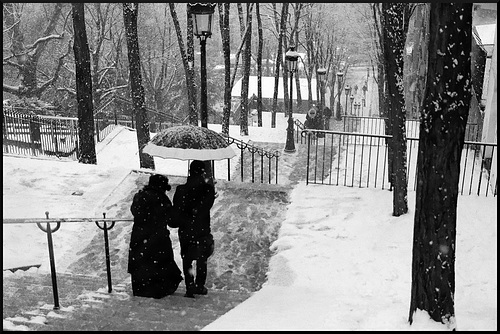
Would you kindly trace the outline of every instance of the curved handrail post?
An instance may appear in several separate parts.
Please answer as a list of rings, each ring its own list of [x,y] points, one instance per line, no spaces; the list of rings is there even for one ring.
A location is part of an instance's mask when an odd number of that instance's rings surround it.
[[[54,304],[54,310],[60,309],[58,294],[57,283],[56,271],[55,266],[55,259],[54,255],[53,244],[52,233],[55,233],[60,227],[60,222],[57,222],[56,229],[52,230],[48,221],[45,229],[41,224],[37,222],[38,227],[43,231],[47,233],[47,237],[49,252],[49,256],[51,271],[51,277],[53,290]],[[49,219],[49,213],[47,210],[45,213],[47,219]]]
[[[112,229],[114,227],[115,223],[113,220],[111,224],[108,228],[106,221],[103,221],[103,227],[100,226],[98,221],[95,222],[98,227],[104,231],[105,252],[106,264],[107,273],[108,287],[108,293],[112,293],[112,286],[111,271],[110,260],[109,249],[109,245],[108,230]],[[103,212],[103,216],[104,220],[106,218],[106,214],[104,213]]]

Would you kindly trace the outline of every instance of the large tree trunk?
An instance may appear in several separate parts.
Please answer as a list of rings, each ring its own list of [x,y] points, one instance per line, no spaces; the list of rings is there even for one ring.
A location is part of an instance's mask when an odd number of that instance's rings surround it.
[[[219,17],[219,23],[221,34],[225,68],[224,75],[224,103],[223,112],[222,129],[222,133],[229,135],[229,129],[231,106],[231,92],[232,88],[231,83],[230,51],[230,34],[229,19],[230,3],[218,3]]]
[[[85,27],[84,8],[84,3],[72,3],[72,13],[74,32],[74,43],[73,48],[75,57],[76,73],[76,86],[78,110],[79,158],[79,163],[90,164],[97,164],[95,145],[94,132],[93,104],[92,99],[92,85],[90,63],[90,57],[86,31]]]
[[[257,92],[258,92],[257,99],[257,107],[258,127],[262,127],[262,106],[263,108],[262,99],[262,66],[263,44],[263,39],[262,22],[260,12],[260,4],[256,2],[256,15],[258,27],[258,38],[257,71],[257,85],[258,83]]]
[[[176,32],[179,48],[182,60],[186,78],[186,87],[189,110],[189,124],[197,126],[198,124],[198,115],[196,97],[196,86],[194,80],[194,63],[189,61],[188,53],[184,47],[184,43],[181,30],[174,3],[169,3],[169,7],[172,18]],[[190,31],[192,36],[192,20],[188,12],[188,27],[191,26],[188,32],[188,35]],[[188,49],[193,47],[193,45],[188,43]]]
[[[382,3],[383,20],[382,21],[384,45],[384,55],[388,94],[388,101],[389,117],[392,121],[392,140],[390,140],[389,149],[393,151],[392,169],[393,209],[393,216],[399,216],[408,212],[407,198],[406,151],[406,114],[404,98],[403,76],[404,58],[404,51],[406,36],[406,30],[407,24],[404,22],[409,20],[407,8],[408,4],[400,3]]]
[[[142,151],[144,147],[150,140],[149,122],[147,112],[145,108],[145,104],[144,89],[142,83],[141,70],[137,29],[138,3],[124,3],[123,8],[124,24],[126,32],[130,78],[130,83],[135,116],[140,164],[141,168],[155,169],[154,161],[153,157],[147,154]]]
[[[247,11],[246,26],[248,30],[248,34],[245,40],[245,48],[243,52],[243,78],[241,84],[241,101],[240,124],[240,134],[243,136],[248,136],[248,92],[250,80],[250,69],[252,58],[252,10],[253,4],[247,3]],[[246,35],[242,32],[242,39]]]
[[[433,320],[446,324],[451,328],[455,328],[454,298],[455,288],[455,259],[457,204],[461,154],[463,147],[471,95],[470,87],[471,73],[472,3],[432,3],[430,11],[430,33],[427,77],[425,95],[421,118],[417,173],[416,203],[413,242],[412,280],[409,322],[413,323],[413,315],[417,309],[427,311]]]
[[[187,17],[186,24],[186,49],[188,64],[192,64],[192,66],[188,66],[187,71],[189,71],[188,97],[191,99],[189,104],[190,106],[189,114],[190,124],[198,126],[198,117],[201,121],[201,105],[198,109],[198,88],[196,84],[195,77],[195,68],[194,64],[195,62],[194,39],[194,34],[193,19],[190,13],[189,4],[186,4]],[[208,115],[208,108],[207,113]],[[201,43],[200,46],[201,49]],[[206,57],[206,51],[205,54]]]
[[[248,135],[248,100],[249,82],[251,62],[251,52],[252,54],[251,46],[252,10],[253,4],[247,3],[246,21],[247,29],[250,31],[245,41],[245,45],[243,55],[243,73],[241,93],[241,101],[240,124],[240,134],[246,136],[244,135]],[[242,32],[242,38],[246,35]]]

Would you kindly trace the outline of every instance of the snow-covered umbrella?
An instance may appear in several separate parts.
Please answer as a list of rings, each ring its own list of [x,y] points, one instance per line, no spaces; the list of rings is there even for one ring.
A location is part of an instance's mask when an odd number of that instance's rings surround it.
[[[236,154],[222,135],[208,128],[190,125],[182,125],[180,126],[174,126],[163,130],[156,134],[144,148],[143,152],[153,156],[169,159],[190,160],[221,160],[234,157]]]

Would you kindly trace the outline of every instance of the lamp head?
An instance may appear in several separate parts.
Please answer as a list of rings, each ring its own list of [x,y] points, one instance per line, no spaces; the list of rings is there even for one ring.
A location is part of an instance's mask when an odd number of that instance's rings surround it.
[[[188,3],[189,14],[192,15],[194,22],[194,34],[201,39],[205,39],[210,37],[212,33],[212,17],[214,13],[216,4],[212,3]]]
[[[300,55],[299,53],[295,51],[295,46],[293,45],[291,45],[285,55],[285,60],[287,63],[289,71],[293,73],[294,72],[296,71],[297,67],[297,62]]]

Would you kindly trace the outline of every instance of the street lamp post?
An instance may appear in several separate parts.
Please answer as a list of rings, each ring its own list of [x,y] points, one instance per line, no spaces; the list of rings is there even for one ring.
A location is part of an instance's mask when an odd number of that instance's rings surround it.
[[[206,62],[206,39],[211,37],[212,33],[212,18],[216,4],[208,3],[188,3],[189,16],[191,14],[193,19],[194,35],[200,39],[201,63],[201,83],[200,110],[201,126],[207,128],[208,128],[208,118],[207,95],[207,85]],[[205,163],[205,171],[210,183],[214,184],[212,168],[212,164],[210,160],[206,160]]]
[[[337,109],[336,118],[337,120],[341,120],[341,104],[340,100],[341,96],[341,86],[343,74],[343,72],[338,72],[337,75],[338,94],[337,105]]]
[[[212,16],[215,10],[216,4],[206,3],[196,3],[192,4],[188,4],[189,12],[192,16],[194,21],[194,34],[200,39],[201,59],[201,95],[200,102],[201,122],[201,126],[207,128],[208,121],[207,100],[207,86],[206,63],[206,39],[211,37],[212,33]]]
[[[348,99],[351,91],[351,87],[348,85],[346,85],[345,88],[345,112],[344,112],[346,116],[348,113]]]
[[[320,97],[319,112],[318,112],[320,128],[318,129],[324,129],[329,127],[325,126],[324,113],[324,88],[325,80],[327,69],[325,68],[318,68],[317,71],[317,76],[319,81],[320,87]]]
[[[290,73],[290,83],[289,112],[286,143],[284,150],[285,152],[290,153],[295,152],[294,137],[293,119],[292,115],[293,103],[293,74],[296,70],[297,66],[297,63],[299,56],[298,52],[295,51],[295,46],[291,45],[285,55],[285,61],[287,62],[287,66]]]

